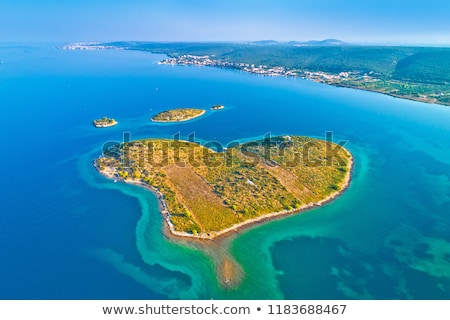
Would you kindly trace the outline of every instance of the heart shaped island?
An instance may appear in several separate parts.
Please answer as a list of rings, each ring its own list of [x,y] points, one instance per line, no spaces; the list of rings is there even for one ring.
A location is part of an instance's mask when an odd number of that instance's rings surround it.
[[[205,239],[214,239],[229,232],[259,221],[268,220],[281,215],[295,213],[327,202],[341,194],[349,184],[353,162],[351,153],[342,146],[333,142],[302,136],[276,136],[243,143],[235,142],[223,148],[218,142],[209,142],[202,145],[195,142],[165,139],[146,139],[117,144],[104,151],[102,156],[95,160],[95,166],[100,173],[112,179],[141,185],[153,191],[159,198],[161,210],[166,220],[166,224],[172,235]]]

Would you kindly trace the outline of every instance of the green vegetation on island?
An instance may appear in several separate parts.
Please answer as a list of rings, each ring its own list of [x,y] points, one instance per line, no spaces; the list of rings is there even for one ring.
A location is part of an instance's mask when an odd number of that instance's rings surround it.
[[[224,106],[222,105],[215,105],[211,107],[211,110],[219,110],[224,109]]]
[[[93,125],[97,128],[101,128],[114,126],[118,123],[115,119],[111,118],[103,117],[104,118],[98,119],[93,121]]]
[[[313,138],[296,136],[281,136],[228,147],[218,152],[193,142],[176,140],[154,139],[139,140],[118,145],[96,160],[96,166],[99,171],[112,179],[120,179],[126,182],[142,184],[152,189],[160,197],[162,212],[166,215],[171,231],[183,235],[211,238],[218,236],[236,227],[269,217],[296,211],[322,203],[338,195],[348,185],[352,163],[352,156],[346,149],[334,143]]]
[[[169,43],[123,42],[109,43],[108,46],[166,54],[170,57],[163,62],[168,64],[203,65],[235,69],[253,73],[274,76],[287,76],[300,77],[331,85],[354,88],[378,92],[401,98],[446,105],[450,105],[450,48],[444,47],[371,46],[351,45],[334,40],[324,42],[308,43],[267,41],[246,43]]]
[[[151,120],[155,122],[178,122],[190,120],[201,116],[205,113],[205,110],[190,108],[176,108],[178,109],[169,110],[161,112],[152,117]]]

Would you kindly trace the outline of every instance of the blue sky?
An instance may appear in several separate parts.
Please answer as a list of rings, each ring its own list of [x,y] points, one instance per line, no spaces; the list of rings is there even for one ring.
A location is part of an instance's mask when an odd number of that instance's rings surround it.
[[[273,39],[283,41],[334,38],[356,43],[450,44],[450,1],[446,0],[409,1],[383,0],[374,1],[352,0],[194,0],[61,0],[0,0],[0,42],[45,41],[102,41],[125,40],[170,41],[239,41]]]

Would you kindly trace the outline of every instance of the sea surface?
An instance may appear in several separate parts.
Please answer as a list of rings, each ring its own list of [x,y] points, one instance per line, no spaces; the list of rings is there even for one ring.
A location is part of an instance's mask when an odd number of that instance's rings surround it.
[[[1,44],[0,49],[0,151],[0,299],[354,299],[450,299],[450,108],[399,99],[375,93],[328,86],[301,79],[264,77],[236,71],[203,67],[157,65],[164,56],[135,51],[112,50],[94,51],[71,51],[58,49],[59,44]],[[224,288],[219,284],[215,265],[210,253],[184,241],[169,239],[163,235],[163,221],[154,195],[138,187],[108,180],[97,173],[91,164],[106,141],[121,141],[123,132],[131,132],[132,138],[184,136],[194,132],[198,141],[216,140],[224,144],[261,137],[267,133],[324,137],[326,131],[332,131],[335,142],[345,140],[356,161],[350,188],[338,199],[319,208],[243,230],[222,242],[220,250],[233,256],[244,272],[242,282],[236,288]],[[189,122],[174,124],[157,124],[148,119],[157,112],[173,107],[208,107],[222,103],[226,108]],[[114,117],[119,123],[115,128],[96,129],[91,124],[92,120],[103,116]]]

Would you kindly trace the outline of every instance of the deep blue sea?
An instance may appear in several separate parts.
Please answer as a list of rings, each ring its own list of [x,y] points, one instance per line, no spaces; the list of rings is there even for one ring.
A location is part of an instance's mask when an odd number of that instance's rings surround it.
[[[284,299],[450,299],[450,108],[398,99],[376,93],[333,87],[299,79],[263,77],[236,71],[210,68],[158,65],[163,56],[134,51],[109,50],[97,51],[68,51],[49,44],[4,45],[0,45],[0,128],[1,132],[0,237],[0,299]],[[209,253],[185,242],[167,239],[162,232],[163,221],[154,195],[136,186],[115,183],[100,176],[92,166],[92,160],[100,154],[102,143],[121,140],[124,131],[132,133],[132,138],[184,136],[194,132],[199,141],[217,140],[223,143],[260,137],[268,133],[324,137],[326,131],[333,131],[335,141],[345,140],[356,161],[350,189],[335,201],[304,213],[253,227],[225,240],[221,249],[235,258],[246,275],[237,288],[225,289],[218,283],[214,263]],[[189,122],[165,125],[150,122],[149,118],[157,112],[174,107],[208,108],[215,104],[224,104],[226,108]],[[104,116],[119,120],[117,127],[97,129],[90,124],[92,120]]]

